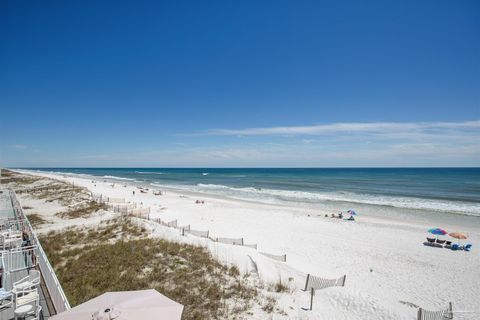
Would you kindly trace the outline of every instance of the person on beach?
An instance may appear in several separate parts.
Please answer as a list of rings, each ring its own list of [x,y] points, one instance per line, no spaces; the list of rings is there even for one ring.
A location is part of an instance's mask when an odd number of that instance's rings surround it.
[[[341,211],[338,216],[339,219],[343,219],[343,214]]]
[[[135,195],[135,190],[132,191],[133,195],[134,197]]]
[[[25,231],[23,231],[22,234],[22,247],[31,246],[31,241],[29,236],[27,232]]]
[[[30,256],[32,265],[33,267],[36,263],[36,258],[33,251],[33,248],[30,248],[23,252],[25,264],[28,268],[30,266],[28,257]],[[22,248],[24,247],[28,247],[27,248],[32,246],[32,244],[28,233],[24,230],[22,233]]]

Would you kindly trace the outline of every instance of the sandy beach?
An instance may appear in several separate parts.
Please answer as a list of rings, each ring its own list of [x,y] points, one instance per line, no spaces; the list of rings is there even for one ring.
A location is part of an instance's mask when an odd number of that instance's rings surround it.
[[[144,221],[154,235],[206,246],[223,262],[237,265],[242,273],[252,272],[250,260],[255,260],[260,278],[267,282],[274,282],[281,278],[287,283],[291,281],[293,289],[291,296],[283,300],[284,307],[294,309],[289,315],[301,319],[328,319],[334,315],[335,319],[415,319],[418,306],[430,310],[443,310],[451,301],[456,310],[461,310],[465,319],[474,319],[480,311],[477,298],[480,294],[480,257],[475,247],[480,237],[480,231],[474,227],[468,229],[460,225],[441,225],[448,230],[456,230],[461,227],[469,236],[468,242],[474,244],[472,252],[456,251],[424,246],[426,231],[431,226],[412,221],[398,221],[369,217],[367,212],[353,222],[323,217],[331,212],[307,211],[303,208],[291,206],[266,204],[239,200],[210,194],[190,192],[168,188],[155,188],[163,191],[162,195],[154,195],[151,189],[146,193],[141,193],[137,187],[127,181],[100,180],[28,171],[28,173],[61,180],[86,188],[94,194],[101,194],[106,197],[125,198],[126,202],[136,203],[138,207],[150,208],[150,219],[159,218],[164,221],[178,220],[178,225],[188,225],[197,230],[209,230],[211,237],[243,238],[245,243],[258,245],[258,250],[242,247],[222,244],[192,236],[182,237],[178,230],[161,226],[151,221]],[[326,278],[336,278],[347,275],[346,286],[319,290],[314,297],[314,310],[306,312],[300,309],[308,306],[310,296],[301,290],[307,273]],[[278,255],[287,254],[287,263],[275,262],[257,253],[264,252]],[[56,228],[55,223],[47,228]],[[204,203],[196,204],[201,199]]]

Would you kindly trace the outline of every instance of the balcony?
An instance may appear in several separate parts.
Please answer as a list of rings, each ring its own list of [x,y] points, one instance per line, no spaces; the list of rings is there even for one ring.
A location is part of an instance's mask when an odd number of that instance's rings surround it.
[[[25,216],[13,190],[7,189],[0,189],[0,286],[0,320],[12,320],[17,315],[26,319],[47,319],[52,315],[68,310],[70,306],[61,286],[45,254],[31,225]]]

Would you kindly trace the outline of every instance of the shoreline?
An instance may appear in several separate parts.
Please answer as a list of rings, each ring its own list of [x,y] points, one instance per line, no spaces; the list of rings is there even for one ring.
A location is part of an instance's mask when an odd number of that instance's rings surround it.
[[[104,183],[120,185],[126,185],[135,187],[140,186],[150,189],[166,190],[179,196],[184,195],[201,198],[208,198],[223,201],[236,202],[241,204],[254,205],[268,209],[275,208],[280,208],[280,210],[286,210],[299,215],[322,218],[326,214],[344,212],[351,206],[344,206],[344,208],[332,209],[328,209],[316,207],[314,203],[288,202],[287,201],[275,203],[232,196],[202,190],[202,191],[183,189],[168,185],[157,183],[137,181],[133,179],[111,178],[96,176],[85,174],[67,173],[43,171],[24,169],[13,169],[19,172],[23,172],[27,174],[40,175],[66,179],[78,179],[93,180]],[[359,218],[364,221],[373,223],[386,224],[396,224],[400,226],[407,227],[428,229],[435,226],[440,226],[454,230],[460,230],[480,235],[480,216],[466,214],[443,212],[437,212],[433,213],[429,210],[401,208],[387,205],[359,204],[358,207],[375,207],[381,209],[380,211],[389,213],[383,214],[373,213],[367,210],[357,210],[362,213]],[[336,202],[331,200],[325,200],[332,202]],[[403,211],[400,213],[393,211]],[[364,215],[363,212],[369,212]]]

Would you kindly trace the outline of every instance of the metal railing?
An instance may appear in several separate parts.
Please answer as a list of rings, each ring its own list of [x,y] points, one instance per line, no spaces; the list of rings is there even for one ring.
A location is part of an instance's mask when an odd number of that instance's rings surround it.
[[[2,259],[2,264],[4,272],[12,273],[23,270],[26,270],[37,267],[37,254],[36,252],[37,248],[36,244],[35,246],[19,247],[8,250],[1,251]]]
[[[17,214],[17,218],[24,220],[24,225],[25,227],[31,235],[31,239],[32,243],[36,249],[37,253],[35,254],[36,262],[37,263],[43,278],[44,282],[49,294],[56,312],[57,314],[70,309],[70,305],[58,279],[31,225],[27,218],[24,214],[21,206],[17,199],[14,191],[10,190],[11,195],[15,213]]]

